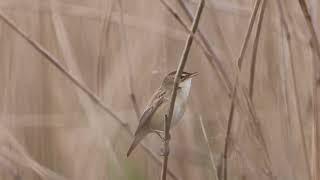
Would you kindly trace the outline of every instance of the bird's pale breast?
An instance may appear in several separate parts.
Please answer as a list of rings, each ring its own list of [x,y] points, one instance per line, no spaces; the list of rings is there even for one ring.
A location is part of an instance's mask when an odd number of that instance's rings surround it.
[[[187,82],[186,83],[179,91],[176,98],[173,116],[172,118],[171,127],[174,127],[182,118],[184,114],[186,108],[186,104],[187,100],[190,90],[191,84],[191,80]],[[164,114],[167,114],[169,109],[170,103],[170,101],[167,101],[160,105],[160,106],[155,112],[153,115],[149,125],[152,129],[157,130],[163,130],[164,128],[164,118],[165,120]]]

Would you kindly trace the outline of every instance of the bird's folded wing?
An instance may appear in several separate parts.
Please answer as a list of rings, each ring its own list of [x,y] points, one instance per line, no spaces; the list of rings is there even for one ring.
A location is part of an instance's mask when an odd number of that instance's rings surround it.
[[[152,97],[148,105],[146,110],[143,113],[140,119],[138,127],[135,133],[135,135],[150,121],[152,116],[154,113],[160,106],[164,102],[168,100],[165,97],[165,91],[159,89]]]

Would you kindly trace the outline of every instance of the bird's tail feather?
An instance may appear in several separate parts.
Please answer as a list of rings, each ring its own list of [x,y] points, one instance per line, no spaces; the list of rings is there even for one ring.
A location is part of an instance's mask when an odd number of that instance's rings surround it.
[[[128,158],[131,153],[140,142],[146,135],[148,133],[140,133],[136,135],[132,143],[131,144],[127,153],[127,156]]]

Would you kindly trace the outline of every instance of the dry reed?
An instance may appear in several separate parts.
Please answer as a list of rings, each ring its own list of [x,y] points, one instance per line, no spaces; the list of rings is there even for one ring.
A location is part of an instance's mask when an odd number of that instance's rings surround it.
[[[133,134],[129,128],[127,123],[121,119],[105,105],[99,97],[98,97],[75,76],[60,63],[62,61],[60,61],[41,45],[37,42],[30,38],[28,34],[27,34],[23,31],[9,18],[1,11],[0,12],[0,18],[10,27],[40,53],[42,54],[49,63],[55,67],[66,77],[76,86],[82,91],[95,103],[103,110],[120,124],[126,131],[130,136],[133,136]],[[153,153],[151,149],[143,144],[143,146],[142,146],[147,153],[160,165],[161,164],[161,160],[159,159],[155,153]],[[167,169],[168,172],[170,176],[174,179],[178,179],[178,177],[169,169]]]
[[[131,160],[123,159],[122,152],[123,139],[122,131],[127,139],[132,133],[126,120],[140,118],[139,104],[144,102],[144,98],[135,94],[142,90],[140,80],[152,82],[142,89],[146,94],[159,75],[139,78],[143,75],[149,75],[151,63],[159,66],[152,66],[152,72],[163,72],[162,66],[171,68],[186,34],[192,33],[195,45],[199,47],[191,53],[193,59],[204,59],[203,63],[198,61],[188,62],[191,68],[201,69],[201,76],[194,83],[191,96],[199,99],[197,105],[204,121],[190,121],[182,124],[183,130],[178,127],[179,143],[172,139],[169,144],[176,148],[170,156],[171,172],[168,168],[168,179],[218,179],[216,169],[220,164],[214,161],[213,156],[224,152],[224,178],[233,179],[307,179],[318,180],[320,164],[319,122],[320,90],[319,81],[320,51],[318,35],[315,29],[319,29],[317,0],[279,1],[260,0],[260,16],[257,9],[256,22],[257,32],[248,33],[247,18],[252,18],[251,2],[210,0],[201,19],[205,23],[193,34],[188,26],[194,21],[193,12],[196,6],[195,1],[189,0],[166,1],[160,0],[155,3],[156,10],[149,8],[151,3],[108,0],[102,3],[93,1],[69,2],[51,0],[31,3],[12,1],[0,1],[0,17],[42,55],[38,60],[49,60],[60,74],[52,74],[46,71],[46,65],[34,67],[33,61],[23,63],[21,56],[28,55],[33,58],[39,58],[26,50],[21,50],[26,45],[5,25],[0,27],[3,45],[0,49],[1,61],[0,81],[4,88],[0,89],[0,104],[5,107],[0,113],[1,127],[0,174],[0,179],[18,178],[23,179],[36,176],[43,179],[76,179],[84,174],[109,179],[110,173],[116,173],[120,179],[143,179],[128,176],[126,164]],[[80,105],[81,112],[90,130],[87,135],[105,139],[94,139],[106,146],[107,160],[115,166],[94,166],[96,162],[87,163],[90,158],[86,145],[77,146],[85,151],[71,158],[86,159],[71,165],[61,165],[58,158],[67,154],[70,141],[56,139],[52,134],[68,133],[78,135],[81,118],[76,117],[71,130],[57,125],[56,119],[63,121],[71,116],[63,114],[43,114],[54,110],[56,101],[50,96],[63,92],[70,93],[64,87],[58,92],[50,88],[48,93],[46,89],[53,82],[58,84],[67,79],[75,89],[76,102]],[[150,142],[143,142],[142,146],[147,156],[142,156],[134,165],[142,169],[145,179],[154,178],[159,170],[162,160],[150,147],[157,145],[151,137]],[[110,138],[95,133],[109,133],[109,124],[104,124],[96,118],[97,107],[108,115],[107,119],[115,120],[121,125]],[[39,134],[45,128],[50,128],[50,132],[43,134],[50,148],[59,144],[59,151],[46,151],[43,143],[33,139],[35,134],[29,132],[29,128],[42,128],[33,130]],[[120,71],[126,81],[125,88],[118,87],[107,69]],[[162,2],[165,9],[177,23],[177,27],[159,22],[159,18],[169,19],[158,6]],[[26,78],[34,78],[37,83],[30,85],[33,90],[25,90],[21,96],[18,89],[31,80]],[[44,108],[38,108],[37,103],[33,98],[41,87]],[[25,31],[18,27],[2,12],[8,12]],[[269,4],[265,16],[269,17],[268,27],[264,25],[265,2]],[[190,120],[194,112],[192,106],[185,114],[186,119]],[[78,30],[78,20],[83,24],[90,24],[90,28]],[[238,47],[242,49],[237,63],[233,57]],[[145,43],[152,50],[160,53],[159,57],[145,50]],[[91,62],[77,54],[98,57]],[[21,62],[25,65],[30,63],[30,67],[20,74]],[[39,81],[33,73],[25,76],[27,71],[46,77]],[[243,71],[249,70],[249,79],[242,79]],[[242,133],[246,133],[258,139],[245,139]],[[206,146],[200,146],[197,140],[204,138]],[[115,107],[107,106],[106,96],[111,98],[110,103]],[[25,109],[19,106],[31,106],[24,111],[29,115],[19,114]],[[65,61],[52,55],[57,51]],[[121,63],[118,70],[111,66],[106,67],[109,63],[117,66]],[[240,36],[243,32],[247,34],[244,42]],[[89,68],[83,66],[83,62],[94,65]],[[30,17],[38,19],[31,23],[27,22]],[[249,37],[253,39],[252,52],[250,46]],[[111,56],[107,53],[110,44],[112,50]],[[260,53],[265,55],[261,58],[269,61],[260,61]],[[244,54],[248,54],[249,60],[245,62]],[[138,59],[130,59],[137,52]],[[115,89],[120,96],[113,97]],[[34,109],[41,114],[32,115]],[[85,47],[89,38],[90,48]],[[276,2],[279,9],[274,13]],[[102,153],[100,159],[104,159],[106,154]],[[225,128],[218,125],[228,123]],[[63,80],[56,80],[62,74]],[[246,117],[250,123],[243,123]],[[46,49],[41,43],[51,47]],[[240,67],[244,63],[249,67]],[[10,129],[10,134],[3,133]],[[30,120],[21,122],[27,117]],[[275,53],[268,56],[267,52]],[[93,7],[102,4],[106,6]],[[282,49],[281,54],[276,49]],[[265,136],[269,141],[267,146]],[[27,96],[28,102],[23,101]],[[148,40],[150,36],[155,39]]]
[[[165,151],[164,153],[162,169],[161,174],[161,180],[166,180],[167,169],[169,153],[169,148],[170,134],[169,132],[173,115],[175,102],[177,94],[178,84],[179,86],[179,80],[185,66],[190,50],[193,40],[194,35],[197,29],[203,9],[205,4],[205,0],[200,0],[197,10],[196,15],[191,27],[191,32],[188,37],[183,51],[177,69],[174,80],[173,91],[170,100],[170,104],[168,114],[165,118],[164,128],[165,132],[164,147]]]
[[[260,15],[258,21],[256,33],[254,40],[253,47],[253,51],[251,60],[250,71],[249,80],[250,78],[249,85],[249,95],[251,99],[252,99],[254,91],[254,85],[255,75],[256,65],[258,50],[260,39],[261,29],[263,21],[264,15],[264,14],[266,7],[267,1],[264,1],[262,5]]]
[[[283,8],[280,2],[278,4],[280,11],[281,20],[283,24],[284,29],[286,36],[286,41],[288,49],[289,54],[288,55],[289,62],[291,75],[293,80],[293,90],[295,102],[296,110],[297,115],[298,119],[300,134],[303,150],[305,165],[307,169],[308,178],[311,180],[311,172],[309,159],[308,155],[307,146],[304,129],[303,122],[303,117],[302,117],[300,101],[298,97],[298,91],[296,73],[296,69],[294,65],[292,53],[293,51],[291,39],[291,35],[290,33],[288,24],[284,16]]]

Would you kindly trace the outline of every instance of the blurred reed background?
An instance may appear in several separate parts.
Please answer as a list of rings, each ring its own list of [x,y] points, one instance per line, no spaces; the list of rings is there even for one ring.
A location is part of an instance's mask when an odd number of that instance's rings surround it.
[[[138,122],[137,116],[141,113],[151,95],[160,84],[164,75],[176,68],[188,33],[160,0],[0,0],[0,12],[14,22],[32,41],[36,41],[56,58],[67,71],[83,84],[111,111],[120,119],[110,115],[80,89],[60,70],[51,64],[48,59],[1,19],[0,30],[0,180],[33,180],[41,179],[56,180],[136,180],[158,179],[161,171],[159,152],[162,144],[158,137],[151,135],[143,142],[149,153],[140,145],[128,159],[124,157],[132,139],[129,129],[133,132]],[[244,55],[237,94],[235,100],[235,112],[228,145],[227,175],[229,180],[289,180],[319,180],[319,160],[318,107],[317,80],[319,76],[317,46],[299,5],[304,0],[266,0],[263,20],[259,9],[248,45]],[[178,180],[217,180],[218,172],[223,166],[223,157],[234,82],[237,78],[237,62],[248,28],[249,21],[254,8],[255,0],[207,0],[199,27],[203,38],[198,35],[191,50],[186,70],[201,72],[194,80],[184,120],[171,133],[169,170]],[[194,14],[198,0],[164,0],[189,27],[191,22],[185,10]],[[320,2],[316,0],[307,0],[308,8],[313,20],[313,25],[319,37]],[[262,20],[258,29],[258,19]],[[259,30],[260,36],[255,36]]]

